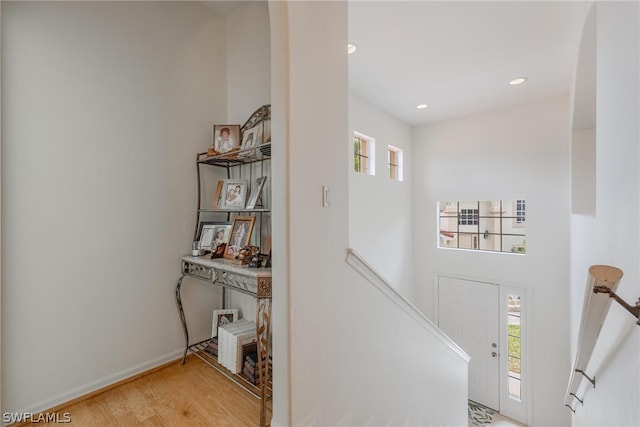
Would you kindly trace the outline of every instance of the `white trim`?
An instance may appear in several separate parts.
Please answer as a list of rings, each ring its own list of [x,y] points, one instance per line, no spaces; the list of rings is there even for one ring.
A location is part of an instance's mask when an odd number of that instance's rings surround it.
[[[445,334],[429,319],[423,314],[412,304],[390,286],[388,282],[359,256],[353,249],[348,249],[347,252],[346,262],[372,284],[392,302],[434,335],[442,342],[467,362],[470,362],[470,356],[450,338]]]
[[[126,379],[157,367],[169,362],[180,359],[184,353],[184,349],[180,349],[159,357],[96,380],[32,404],[27,407],[18,409],[12,412],[21,413],[39,413],[70,401]]]

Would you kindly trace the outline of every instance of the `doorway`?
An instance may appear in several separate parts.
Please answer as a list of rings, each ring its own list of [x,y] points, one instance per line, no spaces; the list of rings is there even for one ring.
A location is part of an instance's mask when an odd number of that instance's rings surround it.
[[[471,358],[469,365],[469,399],[495,410],[500,411],[500,338],[499,307],[500,293],[499,286],[494,284],[441,276],[438,279],[438,319],[439,327],[469,354]]]
[[[532,416],[529,398],[531,394],[528,367],[528,340],[527,321],[531,298],[528,290],[523,288],[460,277],[440,275],[437,279],[436,293],[435,298],[437,311],[436,316],[440,329],[450,337],[471,356],[469,367],[469,399],[495,410],[508,417],[528,426]]]

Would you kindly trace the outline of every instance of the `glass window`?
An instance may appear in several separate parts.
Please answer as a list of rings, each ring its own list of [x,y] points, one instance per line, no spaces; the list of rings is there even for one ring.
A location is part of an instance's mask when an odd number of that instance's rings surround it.
[[[374,161],[375,143],[374,139],[362,134],[356,133],[355,132],[353,142],[353,157],[354,171],[361,174],[375,175],[375,165]]]
[[[525,200],[516,200],[480,201],[451,201],[438,203],[439,215],[439,247],[444,248],[469,249],[496,252],[504,252],[522,254],[526,254],[525,215]]]
[[[515,214],[515,218],[516,228],[520,225],[525,223],[526,214],[525,209],[525,200],[516,200]]]
[[[403,150],[390,146],[388,146],[388,175],[391,180],[403,181]]]
[[[507,364],[508,386],[508,397],[521,401],[522,383],[522,368],[522,359],[521,345],[522,341],[521,328],[521,316],[522,304],[520,296],[509,294],[507,297],[507,335],[508,351]]]

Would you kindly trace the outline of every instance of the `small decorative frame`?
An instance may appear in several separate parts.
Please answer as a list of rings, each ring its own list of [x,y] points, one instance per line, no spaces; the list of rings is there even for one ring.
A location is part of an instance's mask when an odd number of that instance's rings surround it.
[[[224,258],[235,260],[240,253],[241,249],[249,245],[251,236],[255,222],[255,217],[235,217],[233,223],[232,228],[228,238],[224,255]]]
[[[256,205],[257,200],[261,193],[267,179],[267,176],[262,176],[257,178],[252,186],[251,193],[249,197],[246,205],[246,209],[254,209]]]
[[[212,338],[217,336],[218,332],[218,327],[223,326],[234,321],[238,320],[238,309],[223,309],[219,310],[213,310],[212,327]]]
[[[217,153],[226,153],[235,149],[238,149],[240,145],[240,125],[214,125],[214,138],[213,147]]]
[[[213,198],[213,203],[212,205],[213,209],[219,209],[223,207],[224,205],[224,201],[222,197],[222,193],[224,185],[224,181],[220,180],[217,184],[216,191]]]
[[[224,223],[214,223],[213,230],[214,228],[213,240],[211,244],[211,249],[212,253],[217,253],[220,246],[225,246],[228,239],[231,228],[231,223],[226,222]]]
[[[248,181],[240,179],[236,180],[235,179],[224,180],[221,197],[222,199],[222,204],[221,208],[228,209],[244,209],[246,201],[247,195]]]
[[[208,251],[213,251],[212,245],[215,238],[216,228],[224,224],[230,227],[229,223],[211,222],[205,221],[199,222],[199,226],[196,240],[199,242],[199,248]]]
[[[263,128],[262,123],[244,131],[243,134],[241,150],[253,148],[257,146],[262,144],[262,136]]]

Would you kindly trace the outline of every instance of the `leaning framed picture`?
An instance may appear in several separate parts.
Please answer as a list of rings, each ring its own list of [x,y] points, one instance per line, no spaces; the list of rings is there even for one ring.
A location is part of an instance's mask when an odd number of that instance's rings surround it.
[[[222,192],[222,204],[221,208],[228,209],[244,209],[247,195],[248,181],[240,179],[237,180],[229,179],[224,181]]]
[[[212,249],[212,243],[214,239],[215,227],[216,222],[212,222],[204,221],[200,222],[196,239],[199,243],[199,247],[204,250],[211,251]]]
[[[232,150],[239,148],[240,144],[240,125],[214,125],[214,149],[219,153],[226,153]]]
[[[223,207],[224,205],[222,196],[223,194],[224,180],[221,180],[217,182],[216,190],[213,197],[213,201],[212,205],[213,209],[219,209]]]
[[[251,192],[246,205],[246,209],[254,209],[256,205],[258,198],[260,195],[267,179],[267,176],[258,177],[252,185]]]
[[[227,222],[220,223],[214,223],[213,228],[213,238],[210,249],[212,253],[217,253],[219,247],[226,245],[231,229],[231,223]]]
[[[218,336],[218,327],[223,326],[234,321],[238,320],[238,309],[223,309],[219,310],[213,310],[212,329],[212,338]]]
[[[243,134],[242,139],[241,149],[247,149],[256,147],[262,143],[262,125],[257,125],[250,129],[245,130]]]
[[[224,258],[229,259],[235,259],[237,255],[239,255],[242,248],[249,245],[251,236],[255,222],[255,217],[238,217],[234,218],[230,233],[228,238],[224,255]]]

